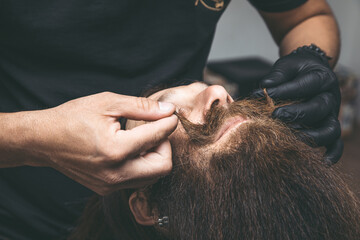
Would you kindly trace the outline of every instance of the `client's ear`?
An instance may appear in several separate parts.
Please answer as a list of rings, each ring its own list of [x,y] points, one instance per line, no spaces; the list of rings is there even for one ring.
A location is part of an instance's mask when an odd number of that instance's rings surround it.
[[[150,208],[146,196],[143,192],[133,192],[129,198],[129,206],[132,213],[137,223],[141,224],[142,225],[150,226],[155,224],[155,218],[154,214]]]

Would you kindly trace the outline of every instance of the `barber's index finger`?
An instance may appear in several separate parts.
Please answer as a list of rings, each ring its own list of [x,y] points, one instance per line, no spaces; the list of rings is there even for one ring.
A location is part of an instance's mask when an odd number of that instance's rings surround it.
[[[159,102],[148,98],[119,95],[118,96],[111,105],[110,107],[113,114],[119,117],[122,117],[134,120],[142,120],[153,121],[162,118],[170,116],[174,113],[175,107],[173,104],[165,102]]]
[[[117,139],[119,143],[119,155],[126,158],[130,156],[135,156],[152,148],[158,145],[172,133],[176,129],[178,121],[177,116],[173,115],[168,117],[136,127],[130,130],[122,130],[118,131],[117,135]]]

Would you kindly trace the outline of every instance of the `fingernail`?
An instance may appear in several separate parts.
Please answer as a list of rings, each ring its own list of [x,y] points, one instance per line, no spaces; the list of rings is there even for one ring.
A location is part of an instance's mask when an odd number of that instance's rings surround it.
[[[164,112],[168,112],[173,109],[174,105],[170,103],[164,102],[158,102],[160,111]]]

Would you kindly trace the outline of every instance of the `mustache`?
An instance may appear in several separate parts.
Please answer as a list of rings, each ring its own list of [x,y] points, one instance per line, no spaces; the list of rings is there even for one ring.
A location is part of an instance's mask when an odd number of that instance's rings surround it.
[[[262,119],[269,119],[275,107],[272,101],[267,98],[262,99],[247,99],[239,100],[229,104],[219,106],[217,103],[213,104],[210,109],[206,114],[204,118],[204,123],[202,124],[193,123],[186,118],[182,112],[177,112],[175,113],[178,117],[191,143],[200,146],[208,144],[213,143],[217,133],[222,126],[229,118],[238,116],[256,121]]]

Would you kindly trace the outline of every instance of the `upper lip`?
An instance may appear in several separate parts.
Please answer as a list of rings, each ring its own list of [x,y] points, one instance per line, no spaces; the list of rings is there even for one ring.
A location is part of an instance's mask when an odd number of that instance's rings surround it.
[[[221,127],[218,132],[215,139],[217,141],[221,138],[232,129],[237,126],[243,123],[248,121],[248,119],[240,116],[235,116],[237,117],[232,117],[225,121],[225,122]]]

